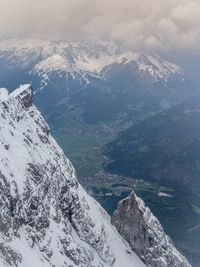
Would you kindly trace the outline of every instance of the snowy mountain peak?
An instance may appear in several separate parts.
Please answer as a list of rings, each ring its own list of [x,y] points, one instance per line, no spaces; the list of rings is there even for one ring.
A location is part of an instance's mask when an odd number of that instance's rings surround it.
[[[161,80],[167,81],[172,75],[183,75],[184,73],[183,69],[178,66],[175,64],[171,63],[168,61],[163,59],[157,55],[155,54],[144,52],[130,52],[119,56],[116,61],[120,64],[127,64],[132,65],[130,64],[135,64],[140,72],[145,72],[149,74],[152,78],[154,82]]]
[[[149,78],[154,82],[161,80],[167,81],[171,76],[183,74],[183,70],[176,65],[165,60],[154,54],[142,52],[125,52],[117,45],[111,42],[99,41],[93,40],[81,42],[63,41],[58,42],[45,40],[9,40],[0,42],[0,58],[4,57],[9,60],[11,64],[11,68],[18,64],[24,69],[28,68],[30,74],[36,74],[41,77],[45,85],[48,83],[49,77],[52,73],[55,73],[65,77],[69,76],[75,79],[77,78],[88,83],[88,75],[97,76],[100,78],[105,78],[105,74],[101,72],[103,69],[116,63],[119,64],[135,64],[140,72],[149,74]]]
[[[30,85],[23,85],[9,95],[5,89],[0,89],[0,205],[1,209],[0,218],[0,267],[9,266],[25,267],[29,266],[46,267],[71,267],[75,266],[102,267],[140,267],[145,266],[134,253],[110,223],[110,218],[97,202],[90,197],[78,183],[74,168],[50,134],[48,126],[38,110],[32,103],[32,89]]]

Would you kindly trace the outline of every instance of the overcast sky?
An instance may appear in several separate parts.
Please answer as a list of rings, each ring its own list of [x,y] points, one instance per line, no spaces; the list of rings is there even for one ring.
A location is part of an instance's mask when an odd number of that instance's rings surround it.
[[[99,38],[115,40],[122,43],[123,45],[138,49],[156,49],[179,51],[188,51],[188,49],[196,51],[200,50],[200,0],[104,0],[0,0],[0,37],[8,36],[23,37],[43,37],[55,39],[82,39]]]

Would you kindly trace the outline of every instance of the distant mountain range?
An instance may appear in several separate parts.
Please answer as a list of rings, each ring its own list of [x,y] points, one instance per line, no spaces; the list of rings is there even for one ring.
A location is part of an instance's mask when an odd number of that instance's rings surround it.
[[[153,112],[166,108],[183,99],[190,93],[187,87],[186,76],[182,68],[156,55],[150,53],[123,51],[115,44],[108,42],[97,41],[73,42],[57,42],[41,40],[9,40],[0,42],[0,83],[1,87],[16,88],[18,83],[24,83],[31,82],[35,90],[35,101],[50,124],[55,128],[69,128],[69,122],[74,125],[75,131],[80,127],[80,121],[87,124],[108,123],[111,121],[127,120],[138,117],[138,112],[141,117]]]

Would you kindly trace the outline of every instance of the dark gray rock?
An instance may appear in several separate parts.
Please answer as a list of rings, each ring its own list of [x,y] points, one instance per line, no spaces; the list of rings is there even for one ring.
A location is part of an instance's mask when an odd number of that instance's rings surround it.
[[[118,209],[114,213],[112,217],[112,222],[116,227],[119,232],[125,239],[129,244],[132,249],[143,261],[147,267],[187,267],[191,266],[188,262],[177,250],[174,245],[172,241],[165,233],[157,218],[151,213],[150,209],[146,207],[143,201],[139,198],[132,192],[127,198],[119,202]]]

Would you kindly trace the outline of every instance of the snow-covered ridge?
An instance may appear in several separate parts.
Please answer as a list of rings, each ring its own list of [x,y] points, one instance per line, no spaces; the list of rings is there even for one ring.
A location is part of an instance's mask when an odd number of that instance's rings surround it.
[[[134,62],[137,64],[139,71],[143,72],[147,72],[154,80],[155,81],[162,79],[166,82],[170,76],[174,74],[182,74],[185,72],[178,66],[168,61],[163,59],[157,55],[154,55],[150,53],[146,53],[137,52],[133,53],[129,53],[118,57],[116,62],[126,64],[130,64]]]
[[[56,71],[60,75],[70,76],[74,78],[78,76],[87,82],[88,82],[87,75],[94,75],[103,78],[101,72],[105,67],[115,63],[120,64],[136,64],[139,71],[148,73],[154,82],[163,79],[166,81],[174,74],[183,74],[183,70],[176,65],[165,60],[154,54],[139,52],[124,52],[116,45],[111,42],[96,41],[74,42],[70,41],[66,42],[62,41],[58,42],[54,41],[40,40],[11,40],[7,41],[0,41],[0,57],[6,53],[13,64],[19,61],[22,67],[31,66],[30,72],[39,74],[43,79],[45,84],[48,80],[51,73]]]
[[[46,267],[71,267],[75,266],[88,267],[140,267],[145,266],[134,253],[110,223],[110,218],[97,202],[90,197],[79,184],[76,177],[76,173],[72,165],[50,134],[49,128],[39,112],[32,102],[32,89],[30,85],[24,85],[9,95],[5,89],[0,89],[0,205],[1,209],[0,216],[0,267],[10,266],[25,267],[29,266]]]

